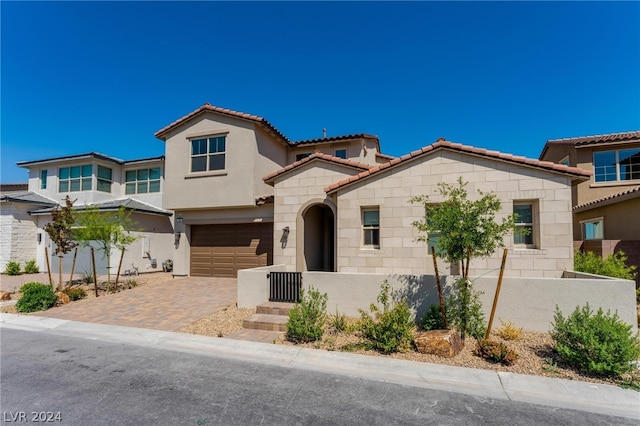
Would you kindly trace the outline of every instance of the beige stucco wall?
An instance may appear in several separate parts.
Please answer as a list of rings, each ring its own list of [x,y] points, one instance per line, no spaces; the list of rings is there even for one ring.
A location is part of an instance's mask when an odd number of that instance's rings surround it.
[[[344,272],[421,274],[433,272],[432,259],[427,255],[425,244],[416,240],[419,234],[411,224],[425,215],[422,205],[408,203],[412,196],[428,194],[434,203],[441,201],[437,191],[437,182],[455,183],[459,176],[466,182],[470,199],[478,198],[477,190],[495,193],[502,202],[502,211],[497,219],[512,213],[513,200],[534,200],[539,206],[538,249],[513,249],[513,236],[507,236],[505,243],[510,250],[506,267],[506,276],[547,277],[559,277],[564,269],[573,269],[571,191],[569,177],[540,170],[439,149],[435,154],[411,161],[346,188],[338,192],[337,203],[338,208],[337,271]],[[380,206],[380,249],[362,249],[361,208]],[[501,251],[486,259],[473,259],[470,270],[471,275],[487,274],[497,276],[502,255]]]
[[[275,196],[274,201],[274,264],[286,264],[290,271],[304,270],[303,259],[301,258],[303,237],[302,232],[303,224],[302,215],[306,208],[319,203],[333,207],[333,200],[324,192],[324,187],[351,175],[357,174],[360,170],[320,160],[313,160],[299,168],[276,179],[274,183]],[[286,227],[290,229],[285,248],[281,245],[282,231]]]
[[[582,240],[581,221],[600,218],[604,219],[604,239],[611,240],[640,240],[640,202],[640,198],[636,198],[580,212],[574,214],[575,218],[574,229],[574,240]]]
[[[289,148],[288,163],[294,163],[298,154],[311,153],[318,151],[322,153],[334,156],[337,149],[347,149],[347,159],[367,164],[373,165],[377,164],[375,155],[378,151],[376,140],[359,138],[358,139],[344,140],[328,143],[310,144],[306,144],[296,147]]]

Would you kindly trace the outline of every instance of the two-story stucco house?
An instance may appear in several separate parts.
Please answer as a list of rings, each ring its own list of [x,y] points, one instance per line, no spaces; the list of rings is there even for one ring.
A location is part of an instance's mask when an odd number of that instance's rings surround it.
[[[630,263],[640,267],[640,192],[640,131],[550,140],[546,144],[539,159],[576,167],[593,172],[591,178],[574,186],[572,193],[572,205],[574,218],[573,237],[576,247],[605,256],[621,249],[628,255]],[[640,276],[636,282],[640,285]]]
[[[45,246],[52,257],[55,253],[55,247],[42,229],[51,219],[51,212],[54,207],[63,204],[67,194],[74,202],[74,207],[80,210],[88,205],[95,205],[102,211],[113,211],[123,207],[131,211],[136,228],[133,234],[140,238],[125,252],[123,263],[128,270],[133,264],[142,271],[151,270],[152,260],[156,259],[156,265],[172,256],[174,236],[171,220],[172,213],[162,208],[162,188],[164,184],[164,157],[157,157],[124,161],[98,153],[84,154],[20,162],[17,166],[29,169],[28,191],[4,193],[0,196],[2,236],[0,267],[3,271],[9,260],[23,263],[34,258],[42,271],[46,269]],[[84,259],[79,259],[77,272],[82,274]],[[59,262],[50,262],[55,271]]]

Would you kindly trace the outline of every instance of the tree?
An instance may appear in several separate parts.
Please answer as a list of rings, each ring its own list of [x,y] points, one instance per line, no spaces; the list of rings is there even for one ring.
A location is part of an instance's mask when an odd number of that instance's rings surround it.
[[[113,249],[124,250],[138,238],[130,234],[135,224],[131,218],[131,212],[122,207],[116,212],[101,212],[97,206],[88,206],[85,210],[78,213],[76,222],[77,226],[74,230],[73,236],[84,246],[88,246],[91,241],[95,241],[98,245],[98,250],[102,252],[107,261],[107,285],[109,291],[110,285],[110,281],[111,257]]]
[[[461,265],[461,277],[456,284],[456,299],[453,304],[458,310],[457,318],[451,318],[454,324],[459,327],[463,337],[481,313],[478,308],[479,300],[470,288],[471,283],[468,278],[471,259],[475,257],[488,257],[504,245],[504,235],[516,231],[514,215],[505,216],[499,224],[496,220],[496,214],[501,210],[501,203],[495,194],[488,194],[478,191],[480,198],[472,201],[468,197],[465,183],[460,176],[456,185],[438,183],[438,190],[444,201],[436,205],[430,204],[429,195],[414,196],[410,201],[414,203],[422,203],[425,207],[425,217],[421,220],[412,223],[421,233],[417,240],[428,242],[430,233],[437,233],[436,255],[443,258],[452,265]],[[478,326],[473,326],[476,334]]]
[[[52,212],[52,222],[48,223],[44,226],[44,230],[56,245],[56,249],[59,259],[59,288],[62,288],[62,270],[63,256],[68,253],[76,247],[77,243],[73,240],[72,229],[76,219],[73,207],[74,202],[66,195],[64,207],[56,206]]]

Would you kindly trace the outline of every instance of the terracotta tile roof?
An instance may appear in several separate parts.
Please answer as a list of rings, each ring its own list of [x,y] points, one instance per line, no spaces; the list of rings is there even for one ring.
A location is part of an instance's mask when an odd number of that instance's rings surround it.
[[[550,162],[541,161],[524,157],[474,147],[451,142],[441,138],[433,144],[412,152],[408,154],[371,168],[358,174],[328,186],[324,188],[325,192],[332,192],[351,183],[368,177],[390,168],[435,151],[439,149],[445,149],[453,151],[507,162],[566,174],[580,178],[586,178],[592,175],[593,172]]]
[[[275,178],[314,160],[320,160],[347,166],[358,169],[365,170],[369,169],[372,166],[361,163],[336,157],[316,151],[311,155],[288,165],[263,177],[264,182],[270,183]]]
[[[272,204],[274,201],[274,195],[264,195],[257,198],[256,199],[256,206],[260,206],[266,204]]]
[[[630,132],[614,133],[608,134],[587,136],[570,138],[548,140],[546,143],[551,144],[574,145],[579,146],[583,145],[604,143],[611,142],[620,142],[629,140],[640,139],[640,131],[632,131]]]
[[[269,132],[286,144],[292,143],[278,130],[264,118],[254,115],[214,106],[206,102],[204,105],[192,112],[166,126],[155,133],[156,138],[162,139],[171,130],[200,114],[207,112],[212,112],[236,118],[244,119],[258,123]]]
[[[317,144],[333,142],[346,140],[359,139],[373,139],[377,141],[380,139],[375,135],[363,134],[349,134],[351,135],[336,136],[330,137],[305,140],[290,142],[296,146],[300,145],[313,144]]]
[[[584,203],[573,207],[573,211],[576,212],[588,210],[605,205],[611,204],[633,198],[640,197],[640,186],[636,186],[627,189],[618,193],[608,195],[601,198]]]
[[[389,161],[398,158],[393,156],[377,152],[375,155],[375,157],[380,159]]]

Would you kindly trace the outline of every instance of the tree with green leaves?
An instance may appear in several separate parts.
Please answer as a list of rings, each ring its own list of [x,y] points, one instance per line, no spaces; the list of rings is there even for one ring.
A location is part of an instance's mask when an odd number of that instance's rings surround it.
[[[87,206],[86,209],[77,214],[76,227],[73,234],[76,239],[84,246],[88,246],[94,240],[98,245],[98,250],[102,252],[107,261],[107,292],[110,288],[111,268],[111,257],[114,249],[123,251],[138,238],[130,234],[134,228],[135,224],[131,218],[131,212],[122,207],[116,212],[108,212],[100,211],[98,207],[94,206]]]
[[[62,269],[63,257],[78,245],[73,238],[73,232],[72,228],[76,219],[73,207],[73,202],[67,195],[65,201],[65,205],[61,207],[57,205],[52,212],[52,221],[48,223],[44,226],[44,231],[48,234],[50,238],[56,245],[56,251],[59,258],[59,288],[62,288]]]
[[[472,259],[478,257],[487,257],[503,246],[505,234],[516,231],[514,215],[508,215],[499,222],[495,218],[501,207],[501,202],[495,194],[479,192],[480,198],[473,200],[469,199],[466,184],[460,176],[456,186],[442,182],[438,184],[438,191],[444,201],[432,205],[428,195],[413,197],[410,202],[423,204],[425,208],[425,218],[412,223],[421,233],[417,240],[428,242],[431,234],[438,233],[437,241],[430,240],[436,249],[436,256],[443,258],[451,265],[461,265],[461,277],[456,284],[455,300],[449,300],[450,306],[456,314],[451,320],[460,330],[463,337],[473,323],[477,323],[478,315],[483,316],[476,304],[480,303],[476,293],[470,289],[469,266]],[[477,324],[471,327],[477,331]]]

